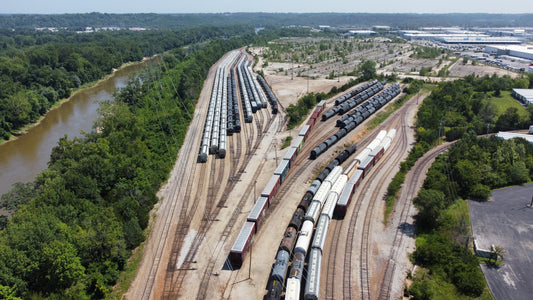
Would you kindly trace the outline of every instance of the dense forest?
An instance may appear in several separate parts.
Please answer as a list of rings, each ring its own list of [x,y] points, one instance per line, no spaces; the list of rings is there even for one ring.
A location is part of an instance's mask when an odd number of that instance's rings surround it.
[[[145,27],[151,29],[178,29],[202,26],[212,26],[245,25],[258,27],[263,26],[317,26],[322,25],[352,27],[367,27],[375,25],[388,25],[396,28],[415,29],[425,26],[435,27],[443,26],[490,27],[533,26],[532,14],[402,14],[348,13],[228,13],[206,14],[122,14],[89,13],[85,14],[35,15],[14,14],[10,15],[0,15],[0,28],[27,28],[46,27],[69,28],[73,30],[83,30],[87,27]]]
[[[111,32],[102,32],[90,34],[35,32],[3,31],[0,35],[0,141],[5,140],[26,125],[34,122],[47,112],[49,108],[60,100],[68,97],[73,89],[78,88],[84,84],[98,80],[124,63],[138,61],[145,57],[187,45],[204,42],[216,38],[223,38],[229,36],[251,36],[255,33],[251,27],[230,26],[218,28],[206,27],[174,31],[158,31],[136,32],[127,31]]]
[[[98,299],[106,297],[115,283],[133,249],[144,240],[144,230],[148,223],[148,214],[157,199],[155,194],[167,177],[182,143],[205,78],[211,65],[227,51],[253,43],[261,44],[284,35],[306,35],[309,31],[278,29],[242,35],[234,38],[213,39],[168,51],[162,56],[162,62],[149,68],[139,76],[130,79],[128,85],[116,94],[115,100],[104,103],[101,107],[101,116],[94,125],[100,130],[88,133],[82,138],[62,138],[52,152],[48,169],[39,174],[33,183],[19,184],[2,198],[3,205],[15,210],[9,222],[4,222],[0,234],[0,298],[15,297],[42,297],[52,299]],[[124,37],[118,36],[117,43]]]
[[[407,293],[417,299],[430,299],[443,297],[462,298],[478,298],[486,294],[484,279],[477,259],[469,248],[470,225],[467,204],[463,199],[487,200],[494,188],[530,182],[533,177],[533,145],[522,139],[504,140],[493,136],[489,138],[476,136],[486,133],[488,124],[489,131],[506,130],[525,128],[533,121],[533,110],[529,109],[528,119],[520,118],[515,108],[510,108],[499,115],[491,102],[491,97],[514,87],[531,87],[531,81],[525,78],[513,79],[507,77],[487,76],[480,78],[469,76],[463,80],[439,84],[430,96],[423,102],[418,113],[418,141],[411,154],[422,153],[444,136],[449,140],[457,140],[448,152],[438,157],[428,172],[422,188],[413,202],[419,211],[416,219],[417,227],[417,249],[412,255],[413,262],[422,267],[415,275],[413,284]]]

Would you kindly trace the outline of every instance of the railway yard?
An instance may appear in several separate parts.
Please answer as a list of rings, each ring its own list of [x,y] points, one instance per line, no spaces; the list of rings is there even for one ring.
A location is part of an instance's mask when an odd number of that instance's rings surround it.
[[[402,192],[392,214],[385,223],[384,216],[386,189],[414,142],[413,121],[417,106],[425,95],[410,99],[387,119],[372,130],[367,129],[369,114],[357,121],[351,130],[347,130],[314,159],[310,159],[315,148],[340,132],[336,117],[314,120],[312,115],[304,124],[309,124],[303,144],[298,144],[299,151],[285,170],[281,184],[268,200],[270,204],[255,235],[248,236],[249,245],[238,264],[230,259],[230,253],[249,214],[291,148],[280,149],[284,139],[290,134],[296,142],[303,126],[287,131],[284,110],[286,100],[279,99],[279,109],[274,110],[271,101],[266,108],[258,107],[252,116],[239,100],[240,111],[225,112],[240,120],[240,133],[234,129],[231,135],[222,134],[228,129],[212,132],[206,137],[209,111],[218,109],[217,99],[211,94],[229,73],[245,59],[251,62],[252,56],[242,49],[230,52],[211,68],[196,108],[194,116],[168,182],[158,193],[161,200],[152,215],[151,232],[145,243],[142,259],[137,275],[125,297],[130,299],[260,299],[273,296],[269,289],[272,271],[281,241],[304,195],[320,172],[352,143],[357,150],[340,165],[346,169],[371,143],[382,130],[396,132],[386,152],[380,151],[380,160],[372,159],[373,169],[360,169],[366,175],[360,180],[344,216],[329,216],[327,235],[320,248],[321,262],[318,268],[320,287],[316,294],[320,299],[399,299],[403,292],[405,278],[411,267],[407,254],[414,249],[413,208],[410,200],[414,197],[432,160],[443,148],[437,148],[422,158],[408,175]],[[232,90],[236,98],[241,100],[248,91],[263,106],[269,98],[265,90],[243,91],[241,87],[246,79],[236,72],[238,87]],[[317,80],[311,84],[311,91],[324,91],[343,82],[329,79],[329,86]],[[319,117],[332,108],[341,94],[324,102]],[[266,82],[270,84],[274,94],[283,94],[266,74]],[[393,87],[391,83],[380,83],[382,90]],[[206,141],[223,136],[214,143],[219,149]],[[302,277],[304,282],[310,273],[305,269]],[[260,81],[249,78],[250,87],[253,82],[258,86]],[[246,77],[246,63],[242,63],[241,69]],[[220,99],[221,103],[231,103],[231,99]],[[280,295],[288,297],[288,291],[282,290]],[[285,264],[285,275],[291,267]],[[231,84],[219,90],[231,89]],[[302,281],[301,290],[303,295],[305,286]],[[398,98],[395,93],[389,100]]]

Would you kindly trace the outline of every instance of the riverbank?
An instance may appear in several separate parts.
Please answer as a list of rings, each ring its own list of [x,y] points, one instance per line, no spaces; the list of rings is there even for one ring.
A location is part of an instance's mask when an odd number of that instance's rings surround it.
[[[112,73],[106,75],[99,80],[87,83],[75,89],[73,89],[71,95],[67,98],[62,99],[53,104],[47,112],[34,122],[27,125],[18,130],[7,140],[0,139],[0,146],[5,144],[16,140],[20,137],[28,133],[32,129],[37,126],[48,116],[50,112],[60,107],[64,104],[72,100],[78,93],[97,87],[114,76],[115,76],[117,72],[121,71],[129,67],[134,67],[145,63],[151,60],[156,59],[161,55],[157,54],[151,57],[144,57],[141,61],[129,62],[123,64],[118,68],[113,68]]]

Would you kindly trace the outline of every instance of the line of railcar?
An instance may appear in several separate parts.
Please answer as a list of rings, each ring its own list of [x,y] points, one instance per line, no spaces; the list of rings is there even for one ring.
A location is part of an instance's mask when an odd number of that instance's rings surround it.
[[[312,130],[314,123],[312,125],[304,125],[300,131],[298,136],[292,144],[281,162],[277,167],[266,185],[247,218],[246,222],[254,224],[253,231],[248,227],[244,226],[231,250],[229,257],[233,266],[241,266],[249,249],[252,237],[262,226],[267,210],[280,186],[285,179],[290,168],[310,131]],[[293,247],[296,240],[296,233],[288,229],[281,244],[280,251],[288,251],[288,249]],[[296,211],[292,219],[289,227],[293,228],[295,231],[299,230],[304,217],[305,212],[304,208]],[[278,252],[276,256],[276,274],[280,274],[283,269],[283,263],[287,254]],[[322,111],[324,103],[321,101],[315,110],[317,118]],[[276,286],[275,284],[270,286],[274,295],[282,285]]]
[[[210,101],[207,114],[198,156],[198,162],[206,162],[209,154],[214,154],[221,158],[225,157],[226,149],[226,134],[234,132],[234,126],[229,130],[227,109],[228,103],[228,95],[229,83],[227,79],[226,71],[228,66],[237,56],[237,52],[233,51],[221,62],[216,71],[211,93]]]
[[[353,112],[344,116],[337,120],[336,126],[343,128],[355,120],[367,118],[370,115],[379,109],[394,98],[401,92],[399,84],[395,83],[386,89],[381,93],[370,100],[355,108]]]
[[[306,255],[309,257],[307,271],[307,277],[305,282],[304,299],[318,299],[320,284],[321,261],[328,227],[337,210],[338,203],[346,192],[353,193],[351,184],[352,174],[359,184],[363,171],[359,169],[354,174],[353,169],[358,167],[353,163],[364,159],[359,154],[339,176],[336,171],[330,172],[326,178],[325,185],[327,187],[331,186],[326,200],[316,224],[316,227],[312,242],[311,239],[314,224],[312,220],[317,218],[306,218],[295,247],[293,258],[293,263],[291,266],[285,292],[285,299],[289,300],[294,299],[300,299],[301,291],[302,277],[297,275],[302,274]],[[369,156],[373,153],[378,153],[389,147],[396,130],[392,130],[387,135],[385,131],[380,132],[376,137],[362,152],[365,156]],[[319,203],[323,197],[317,190],[314,197],[313,203]],[[332,162],[329,167],[334,166],[334,170],[339,169],[338,163]],[[345,160],[349,155],[342,154],[337,159]],[[331,185],[331,181],[335,178],[335,183]],[[381,156],[375,155],[376,160]],[[328,166],[324,171],[328,171]]]
[[[364,85],[365,89],[360,93],[350,98],[336,106],[324,113],[322,117],[322,121],[325,121],[335,115],[341,115],[350,110],[354,107],[362,103],[377,93],[382,90],[386,82],[385,81],[378,83],[373,82]]]
[[[342,187],[346,181],[342,172],[341,164],[349,158],[356,150],[356,145],[350,145],[333,160],[330,163],[313,182],[304,195],[296,209],[287,227],[276,256],[276,262],[273,267],[272,272],[269,278],[267,288],[267,299],[280,299],[283,292],[283,286],[287,277],[287,283],[285,293],[285,299],[299,299],[301,288],[302,276],[305,264],[305,260],[311,241],[313,235],[314,225],[320,223],[319,216],[324,215],[328,222],[332,217],[334,205],[328,202],[328,199],[331,203],[332,192],[336,195],[340,194]],[[287,252],[293,261],[285,260]],[[300,132],[300,136],[306,136],[305,132]],[[323,207],[327,206],[326,213],[323,212]],[[295,230],[300,232],[297,236],[294,234]],[[312,247],[310,251],[314,251]],[[282,251],[283,255],[279,252]]]
[[[378,83],[378,81],[376,80],[372,80],[371,82],[365,83],[365,84],[354,89],[346,93],[335,99],[335,106],[337,106],[348,100],[353,97],[360,93],[364,92],[365,90]]]
[[[272,112],[272,114],[277,114],[278,112],[278,102],[276,97],[262,76],[258,74],[257,79],[266,95],[267,98],[270,103]]]
[[[249,97],[249,89],[246,88],[246,84],[242,70],[242,66],[245,62],[247,57],[243,57],[240,61],[236,69],[239,81],[239,87],[241,96],[241,100],[243,105],[243,110],[244,118],[246,123],[251,123],[253,120],[253,113],[251,101]]]
[[[252,70],[251,63],[250,63],[247,68],[248,74],[249,79],[251,83],[253,89],[257,95],[256,100],[257,98],[258,105],[260,104],[261,108],[267,108],[267,101],[265,96],[257,80],[257,78],[254,74]]]
[[[399,94],[401,92],[399,83],[395,83],[388,88],[381,94],[364,103],[365,105],[365,110],[361,112],[357,111],[346,120],[346,124],[339,129],[336,133],[328,138],[316,147],[310,152],[310,159],[315,159],[327,150],[370,116]]]
[[[338,177],[329,194],[328,199],[322,210],[313,239],[310,252],[307,273],[307,278],[304,293],[304,300],[319,299],[320,284],[321,264],[322,255],[324,255],[324,246],[327,235],[327,231],[334,214],[339,206],[345,205],[343,197],[347,196],[351,197],[354,188],[353,184],[358,185],[360,181],[368,171],[362,164],[370,159],[372,166],[381,158],[383,154],[389,147],[397,131],[393,128],[387,135],[387,131],[381,131],[371,143],[364,149],[365,157],[358,155],[346,169],[343,174]],[[291,287],[290,293],[299,293],[299,287],[295,286],[298,283],[290,283],[296,287]],[[291,295],[286,294],[285,299],[298,299],[299,294]],[[357,166],[357,171],[353,172],[354,166]]]
[[[258,100],[254,90],[250,81],[250,80],[247,67],[247,62],[244,62],[240,67],[240,71],[242,72],[245,85],[246,93],[247,91],[252,110],[252,113],[256,113],[258,109],[259,109],[263,106],[259,104],[258,105]]]
[[[340,196],[334,211],[335,216],[339,218],[344,218],[348,207],[350,204],[354,193],[362,180],[369,171],[371,167],[376,163],[390,146],[396,134],[396,129],[392,129],[387,133],[381,130],[376,138],[351,161],[344,173],[349,179]]]

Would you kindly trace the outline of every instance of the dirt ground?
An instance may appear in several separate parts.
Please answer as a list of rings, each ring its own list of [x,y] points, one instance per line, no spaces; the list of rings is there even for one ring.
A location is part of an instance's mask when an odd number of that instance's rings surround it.
[[[462,60],[458,60],[456,63],[449,68],[450,76],[457,77],[462,77],[473,74],[477,75],[480,77],[487,75],[492,76],[494,73],[501,77],[502,76],[507,75],[513,78],[521,76],[518,73],[503,69],[479,63],[476,65],[472,65],[472,62],[470,61],[465,65],[463,65]]]

